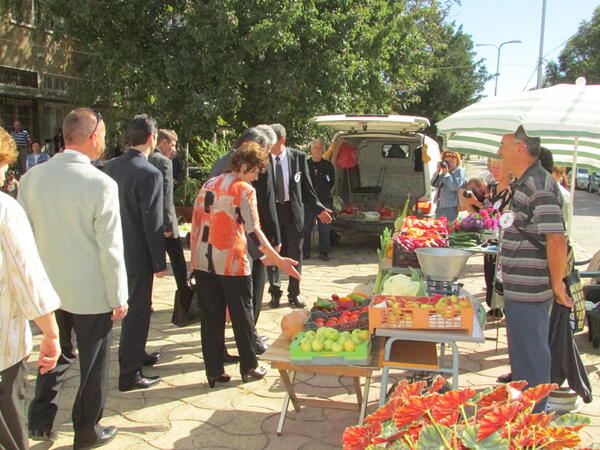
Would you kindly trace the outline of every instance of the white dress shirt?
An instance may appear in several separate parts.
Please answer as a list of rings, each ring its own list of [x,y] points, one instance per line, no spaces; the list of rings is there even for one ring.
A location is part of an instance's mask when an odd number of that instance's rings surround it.
[[[278,163],[276,159],[277,156],[280,158],[279,164],[281,164],[283,175],[284,186],[285,196],[285,202],[290,201],[289,186],[289,178],[290,174],[289,165],[289,160],[286,148],[284,148],[281,154],[279,155],[275,155],[271,153],[271,155],[273,166],[273,172],[276,182],[276,168]]]
[[[28,320],[35,319],[59,308],[60,301],[47,276],[39,256],[31,228],[25,213],[16,200],[4,193],[0,193],[0,370],[4,370],[23,360],[32,351],[32,336]]]

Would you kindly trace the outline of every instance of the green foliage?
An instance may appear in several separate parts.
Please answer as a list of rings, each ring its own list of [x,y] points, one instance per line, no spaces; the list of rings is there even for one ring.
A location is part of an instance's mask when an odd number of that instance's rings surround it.
[[[430,92],[435,97],[431,81],[434,76],[443,81],[445,75],[436,70],[444,56],[447,39],[462,40],[461,35],[454,36],[443,23],[448,6],[454,0],[293,0],[208,0],[200,2],[185,0],[45,0],[53,16],[63,18],[55,27],[54,38],[69,38],[81,43],[75,58],[81,82],[73,84],[70,94],[76,103],[100,105],[111,129],[140,110],[156,116],[160,126],[176,129],[182,142],[198,137],[209,138],[227,128],[237,133],[250,124],[279,122],[287,126],[290,144],[306,143],[310,135],[308,120],[312,115],[330,113],[383,113],[402,112]],[[472,98],[471,87],[465,87],[469,102]],[[430,111],[442,110],[432,103]],[[456,107],[444,107],[443,111],[460,109]],[[460,69],[460,75],[471,72]]]
[[[582,22],[576,34],[569,40],[560,54],[557,62],[551,62],[547,65],[545,85],[550,86],[560,83],[574,83],[577,78],[583,75],[587,80],[587,84],[600,84],[600,7],[597,7],[591,20]]]
[[[190,177],[186,177],[179,183],[178,183],[174,189],[174,204],[177,206],[193,206],[198,192],[202,186],[203,182],[201,180]]]
[[[203,167],[210,169],[217,160],[229,150],[230,146],[228,140],[224,139],[217,140],[216,142],[211,140],[199,139],[197,144],[194,148],[190,148],[189,158],[188,162],[192,164],[197,164]]]

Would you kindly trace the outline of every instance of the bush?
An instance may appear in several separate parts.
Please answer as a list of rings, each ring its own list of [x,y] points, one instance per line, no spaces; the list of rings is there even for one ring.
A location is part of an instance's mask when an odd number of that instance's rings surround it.
[[[174,189],[174,204],[177,206],[193,206],[194,203],[199,190],[203,183],[201,180],[189,177],[185,177]]]

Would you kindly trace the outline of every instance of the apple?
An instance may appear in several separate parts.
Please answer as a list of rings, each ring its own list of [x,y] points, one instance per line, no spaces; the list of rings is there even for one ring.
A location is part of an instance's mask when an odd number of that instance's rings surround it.
[[[312,350],[316,352],[320,352],[323,351],[324,345],[322,340],[318,338],[316,338],[312,340],[311,344]]]
[[[344,347],[343,345],[338,342],[334,342],[331,347],[331,351],[335,352],[339,352],[343,351]]]
[[[312,342],[303,340],[300,345],[302,352],[310,352],[312,347],[311,348],[311,343]]]
[[[367,330],[360,330],[360,334],[359,334],[362,340],[365,341],[369,340],[370,336],[369,331]]]
[[[332,349],[332,347],[335,342],[330,339],[326,339],[323,344],[323,349],[326,351],[331,351]]]
[[[354,352],[356,348],[356,344],[350,339],[344,343],[344,350],[348,352]]]

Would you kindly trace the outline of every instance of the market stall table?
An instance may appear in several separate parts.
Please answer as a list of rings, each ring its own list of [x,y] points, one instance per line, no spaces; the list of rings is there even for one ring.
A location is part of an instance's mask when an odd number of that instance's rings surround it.
[[[385,403],[390,368],[395,368],[409,370],[414,370],[416,366],[411,363],[405,364],[392,360],[394,343],[398,341],[406,341],[441,344],[440,355],[437,364],[419,365],[419,370],[424,371],[446,373],[451,373],[453,378],[452,385],[452,389],[458,389],[459,365],[459,350],[456,342],[472,342],[481,343],[485,342],[485,338],[476,318],[474,318],[472,331],[469,335],[465,331],[457,330],[424,330],[400,329],[376,329],[375,336],[386,337],[388,338],[384,348],[379,406],[383,406]],[[450,368],[444,367],[445,346],[446,344],[450,346],[452,350],[452,363]]]
[[[324,408],[351,410],[357,409],[359,413],[358,423],[362,424],[365,414],[371,379],[374,370],[378,370],[380,366],[382,344],[380,339],[374,339],[372,344],[370,364],[363,366],[331,365],[296,365],[291,362],[289,348],[291,342],[280,336],[260,358],[271,363],[271,366],[279,371],[281,379],[286,389],[277,429],[277,435],[281,435],[289,405],[290,399],[297,413],[302,405]],[[316,375],[337,376],[346,376],[353,377],[357,403],[302,397],[295,392],[294,385],[295,376],[298,372]],[[360,377],[366,378],[363,390],[361,392]]]

